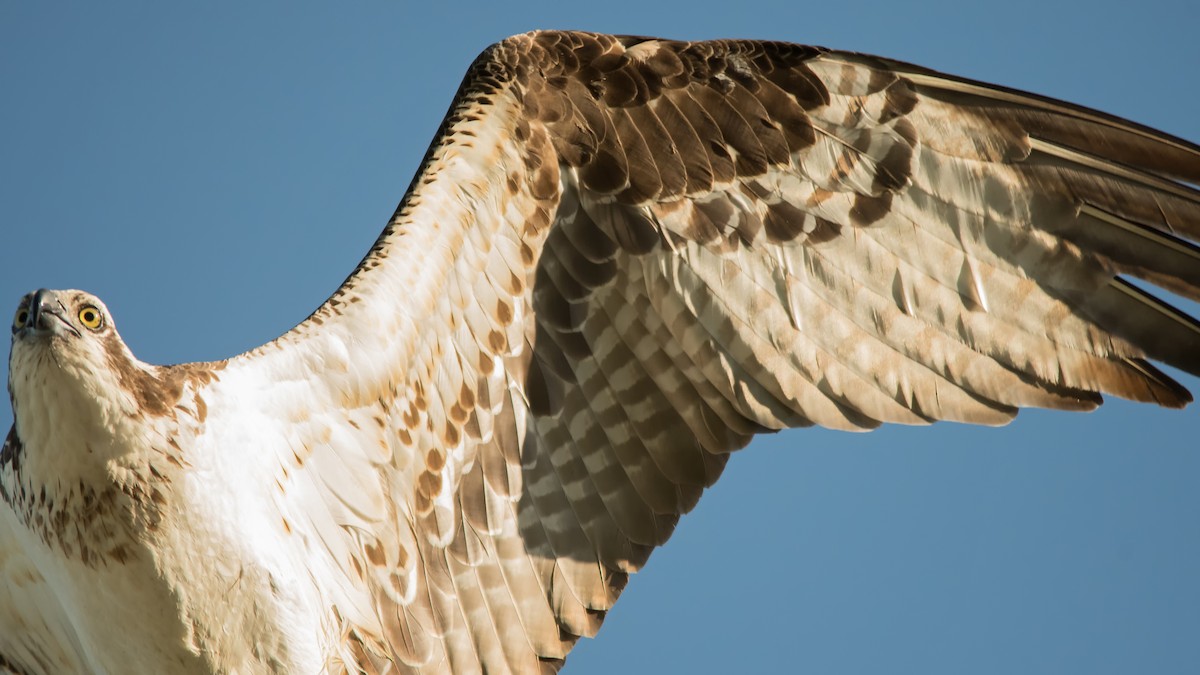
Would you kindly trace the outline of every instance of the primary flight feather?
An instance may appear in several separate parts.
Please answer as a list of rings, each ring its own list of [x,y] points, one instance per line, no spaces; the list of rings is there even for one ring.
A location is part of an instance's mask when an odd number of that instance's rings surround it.
[[[1098,112],[870,56],[778,43],[727,41],[691,43],[567,32],[538,32],[498,42],[476,59],[400,208],[357,270],[307,321],[270,344],[220,363],[151,366],[131,355],[102,301],[82,291],[36,291],[22,299],[14,318],[9,384],[16,419],[0,458],[0,665],[21,673],[232,672],[532,672],[558,669],[579,636],[593,635],[626,582],[721,473],[727,456],[759,432],[812,424],[850,430],[947,420],[1002,425],[1025,406],[1081,410],[1098,406],[1104,393],[1181,408],[1192,396],[1150,361],[1200,375],[1200,324],[1146,289],[1200,298],[1200,147]]]

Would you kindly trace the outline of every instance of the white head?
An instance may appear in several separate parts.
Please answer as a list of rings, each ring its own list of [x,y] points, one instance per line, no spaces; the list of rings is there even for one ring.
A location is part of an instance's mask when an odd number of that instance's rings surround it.
[[[122,421],[137,412],[140,402],[136,393],[145,379],[150,378],[149,368],[134,358],[118,334],[109,311],[98,298],[84,291],[39,289],[22,298],[13,317],[10,359],[9,388],[18,434],[27,446],[62,447],[66,438],[87,431],[89,450],[99,449]]]
[[[46,441],[51,448],[61,446],[50,441],[75,427],[82,427],[87,433],[86,443],[99,445],[118,435],[131,419],[139,423],[160,419],[174,420],[185,388],[200,386],[214,379],[222,364],[188,364],[164,367],[147,364],[136,359],[122,340],[106,306],[94,295],[78,290],[39,290],[22,297],[13,319],[9,385],[19,437],[28,445],[35,440]]]
[[[91,399],[120,390],[128,370],[139,365],[118,334],[109,311],[98,298],[84,291],[39,289],[23,297],[13,317],[9,386],[15,409],[46,394],[69,395],[64,389],[72,389],[79,395]],[[59,391],[48,392],[48,387]]]
[[[24,377],[52,368],[82,383],[95,379],[111,368],[112,356],[132,358],[115,329],[111,316],[103,303],[93,295],[79,290],[55,290],[40,289],[22,297],[13,319],[10,361],[10,388],[22,386]]]

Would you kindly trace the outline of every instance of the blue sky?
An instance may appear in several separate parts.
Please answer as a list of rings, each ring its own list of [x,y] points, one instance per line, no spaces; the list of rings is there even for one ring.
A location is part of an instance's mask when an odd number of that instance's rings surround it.
[[[690,2],[508,3],[290,2],[132,3],[3,2],[0,16],[0,305],[36,287],[88,289],[104,298],[136,355],[160,363],[223,358],[269,340],[296,324],[336,288],[370,246],[402,194],[469,62],[487,43],[535,28],[572,28],[686,38],[762,37],[870,52],[1086,104],[1195,140],[1200,139],[1195,2],[1058,2],[926,3]],[[736,672],[861,673],[1200,673],[1200,416],[1116,402],[1088,415],[1027,412],[1006,429],[889,429],[862,435],[803,430],[760,440],[732,461],[726,475],[630,585],[596,641],[584,641],[568,662],[567,673]],[[12,419],[6,400],[0,407],[0,425]]]

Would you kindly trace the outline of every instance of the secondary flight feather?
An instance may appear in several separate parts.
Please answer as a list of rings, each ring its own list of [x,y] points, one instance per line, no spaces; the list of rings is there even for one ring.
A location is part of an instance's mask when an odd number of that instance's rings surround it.
[[[0,664],[18,672],[534,672],[559,669],[578,637],[593,635],[623,587],[719,475],[728,456],[760,432],[810,425],[852,430],[944,420],[1003,425],[1023,407],[1091,410],[1105,394],[1181,408],[1192,396],[1152,361],[1200,375],[1200,324],[1148,289],[1200,300],[1200,147],[1100,112],[879,58],[798,45],[749,41],[683,42],[566,32],[538,32],[510,38],[487,49],[473,64],[413,183],[376,244],[342,287],[306,321],[274,342],[224,362],[153,367],[132,356],[102,301],[82,291],[35,291],[21,300],[14,317],[9,386],[16,420],[0,457]]]

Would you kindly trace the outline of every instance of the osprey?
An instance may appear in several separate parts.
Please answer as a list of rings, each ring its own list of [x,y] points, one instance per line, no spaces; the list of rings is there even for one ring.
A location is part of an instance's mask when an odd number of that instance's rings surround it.
[[[84,291],[35,291],[21,300],[14,317],[9,384],[15,419],[0,458],[0,665],[18,673],[535,672],[558,669],[579,636],[592,636],[626,583],[720,474],[728,455],[760,432],[811,425],[851,430],[943,420],[1002,425],[1027,406],[1086,411],[1100,404],[1102,393],[1181,408],[1192,396],[1150,361],[1200,374],[1200,323],[1145,289],[1200,298],[1200,146],[1084,108],[871,56],[779,43],[727,41],[691,43],[568,32],[536,32],[499,42],[476,59],[402,204],[370,252],[342,287],[306,321],[270,344],[223,362],[161,366],[142,363],[126,348],[104,303]]]

